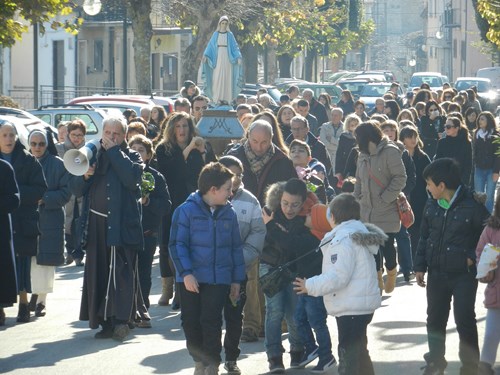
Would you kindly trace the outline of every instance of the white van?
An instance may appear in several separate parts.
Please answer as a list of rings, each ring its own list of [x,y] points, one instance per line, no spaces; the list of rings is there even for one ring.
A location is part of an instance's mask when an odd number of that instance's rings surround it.
[[[478,70],[476,75],[477,77],[486,78],[490,79],[492,88],[494,90],[500,90],[500,67],[490,67],[488,68],[483,68]]]

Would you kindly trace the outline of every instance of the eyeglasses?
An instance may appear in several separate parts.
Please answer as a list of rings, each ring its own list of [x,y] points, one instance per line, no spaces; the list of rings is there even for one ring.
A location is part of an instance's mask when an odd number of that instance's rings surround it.
[[[84,136],[84,134],[80,134],[70,133],[69,134],[70,137],[79,138],[83,138]]]
[[[41,147],[45,147],[46,146],[46,142],[30,142],[30,146],[33,147],[37,147],[37,146]]]
[[[449,129],[454,128],[457,126],[451,125],[445,125],[445,129]]]
[[[306,130],[306,128],[302,127],[296,128],[292,128],[292,127],[290,128],[291,132],[297,132]]]

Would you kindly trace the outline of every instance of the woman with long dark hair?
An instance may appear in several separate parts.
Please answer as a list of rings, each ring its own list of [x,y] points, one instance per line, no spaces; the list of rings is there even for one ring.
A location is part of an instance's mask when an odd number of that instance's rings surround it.
[[[196,191],[199,174],[205,164],[211,161],[215,161],[215,155],[211,152],[207,152],[205,141],[198,134],[191,116],[183,112],[176,112],[171,115],[168,121],[163,134],[163,139],[156,149],[158,171],[163,175],[167,183],[172,203],[171,213],[163,218],[159,242],[160,246],[160,266],[163,290],[158,304],[167,306],[172,295],[172,289],[174,273],[173,266],[169,265],[168,244],[172,214],[177,207],[181,205],[192,192]],[[178,308],[175,302],[173,308]]]
[[[436,153],[434,160],[447,157],[455,159],[458,163],[460,168],[462,183],[467,186],[469,185],[472,167],[472,147],[468,129],[458,117],[448,117],[445,124],[446,137],[439,139],[437,146]]]
[[[343,90],[341,94],[340,100],[337,103],[337,107],[340,107],[343,111],[344,118],[348,115],[355,112],[354,105],[354,99],[352,94],[350,90]]]
[[[500,159],[497,154],[498,145],[495,141],[500,137],[499,133],[497,129],[495,119],[490,112],[482,112],[478,115],[476,128],[473,134],[473,143],[474,181],[474,187],[476,192],[485,192],[487,197],[486,206],[490,213],[493,211],[493,204],[496,186],[499,177],[500,163]],[[473,110],[472,106],[469,110]]]
[[[444,127],[446,120],[445,114],[439,104],[433,100],[429,100],[425,107],[425,115],[422,116],[420,120],[420,133],[424,146],[424,150],[428,156],[432,159],[436,152],[438,140],[443,137]]]
[[[423,210],[428,198],[426,186],[426,182],[423,178],[423,171],[427,165],[431,164],[431,161],[427,154],[423,151],[423,143],[420,138],[417,128],[414,126],[405,126],[400,131],[399,138],[405,147],[412,159],[415,166],[415,173],[416,177],[415,186],[409,198],[410,204],[414,213],[415,221],[413,225],[408,230],[410,236],[412,252],[412,256],[414,259],[417,248],[419,237],[420,225],[423,214]]]
[[[286,104],[282,106],[281,106],[277,114],[277,120],[282,133],[284,139],[291,135],[290,123],[291,119],[297,115],[297,113],[291,105]]]

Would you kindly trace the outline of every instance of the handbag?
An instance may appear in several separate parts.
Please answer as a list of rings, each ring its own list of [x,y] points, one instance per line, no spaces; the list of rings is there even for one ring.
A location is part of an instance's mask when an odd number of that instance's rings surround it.
[[[263,293],[268,297],[271,298],[282,290],[296,278],[296,273],[292,272],[289,267],[294,263],[303,258],[315,252],[320,251],[322,247],[332,241],[332,238],[330,240],[292,260],[285,263],[285,264],[277,266],[272,268],[265,274],[259,277],[259,284]]]
[[[411,206],[403,192],[400,192],[397,198],[396,202],[400,220],[402,225],[406,228],[411,227],[415,221],[415,217]],[[368,172],[371,179],[379,186],[383,189],[385,189],[385,187],[373,174],[370,167],[368,167]]]

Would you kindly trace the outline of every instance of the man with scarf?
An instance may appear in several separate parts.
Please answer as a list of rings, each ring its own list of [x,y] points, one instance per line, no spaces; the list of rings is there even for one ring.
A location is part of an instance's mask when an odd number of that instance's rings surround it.
[[[276,182],[287,181],[291,178],[296,178],[297,174],[290,159],[277,147],[272,143],[273,131],[272,126],[266,121],[262,120],[258,120],[249,125],[247,140],[241,145],[230,150],[228,154],[237,157],[243,164],[245,172],[243,178],[243,183],[246,189],[256,196],[260,204],[264,206],[264,194],[268,186]]]
[[[95,329],[101,325],[102,330],[95,335],[96,338],[112,338],[118,341],[123,341],[129,333],[128,323],[135,314],[136,273],[137,251],[143,250],[143,241],[141,221],[140,188],[144,165],[138,153],[130,149],[125,142],[127,126],[124,119],[111,117],[104,120],[101,147],[97,154],[97,162],[92,165],[84,176],[72,179],[73,192],[77,197],[84,196],[81,221],[80,236],[87,253],[85,268],[80,320],[88,320],[90,328]]]

